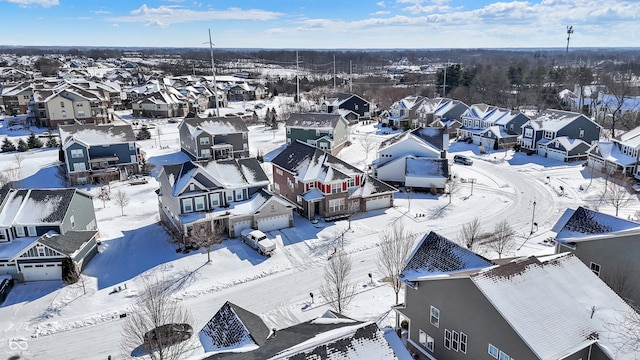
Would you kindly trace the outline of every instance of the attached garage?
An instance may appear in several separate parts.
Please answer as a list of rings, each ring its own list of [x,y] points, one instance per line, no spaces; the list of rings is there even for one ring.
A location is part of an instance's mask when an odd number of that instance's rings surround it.
[[[229,234],[231,238],[232,237],[238,237],[240,236],[240,232],[245,229],[251,228],[251,220],[242,220],[244,221],[239,221],[232,224],[231,228],[233,229],[233,234]]]
[[[269,217],[257,220],[257,228],[262,231],[265,232],[284,228],[288,228],[290,225],[290,215],[286,214],[277,216]]]
[[[567,154],[566,156],[566,152],[557,150],[555,149],[547,149],[547,156],[548,158],[560,161],[565,161]]]
[[[374,210],[377,209],[389,208],[391,205],[391,197],[389,196],[381,196],[383,197],[369,198],[366,201],[366,211]]]
[[[61,263],[57,262],[58,263],[48,263],[26,264],[20,264],[21,272],[24,277],[24,281],[32,281],[55,280],[62,280],[62,267]]]

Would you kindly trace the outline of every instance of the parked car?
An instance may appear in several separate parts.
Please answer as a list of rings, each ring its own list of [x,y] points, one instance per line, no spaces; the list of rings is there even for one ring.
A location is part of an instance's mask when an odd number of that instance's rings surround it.
[[[156,343],[162,346],[168,346],[189,339],[193,333],[193,329],[191,325],[187,324],[165,324],[147,332],[144,335],[144,344],[151,344]]]
[[[10,125],[8,129],[13,131],[18,130],[22,130],[23,128],[23,126],[21,125],[15,124],[17,125]]]
[[[266,236],[261,230],[246,229],[241,231],[241,240],[249,245],[256,250],[262,255],[271,256],[275,251],[276,247],[275,243]]]
[[[473,160],[470,158],[466,156],[462,155],[455,155],[454,158],[454,162],[466,165],[471,165],[473,164]]]

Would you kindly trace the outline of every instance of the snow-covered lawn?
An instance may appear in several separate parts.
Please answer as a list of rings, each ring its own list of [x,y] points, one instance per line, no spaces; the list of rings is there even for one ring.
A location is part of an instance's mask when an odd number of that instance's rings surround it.
[[[590,179],[590,172],[578,164],[562,163],[540,157],[510,152],[479,154],[477,146],[455,142],[450,145],[450,154],[463,153],[475,160],[472,166],[452,165],[453,174],[465,180],[450,202],[447,196],[404,192],[396,194],[393,208],[356,215],[344,237],[339,236],[348,226],[347,221],[312,223],[296,215],[295,227],[269,233],[277,242],[277,253],[271,258],[263,257],[237,239],[228,239],[211,250],[212,263],[207,263],[206,251],[179,254],[159,221],[156,191],[158,184],[153,178],[146,184],[110,183],[111,191],[123,190],[132,200],[122,211],[114,202],[94,200],[101,241],[100,252],[87,266],[82,281],[69,287],[57,282],[35,282],[16,285],[0,310],[0,351],[11,349],[28,359],[94,359],[119,358],[121,314],[126,314],[135,300],[141,277],[151,276],[170,281],[175,298],[189,308],[195,320],[194,329],[199,330],[227,299],[263,317],[269,327],[281,328],[319,316],[328,308],[319,293],[325,263],[333,251],[341,249],[351,255],[353,262],[353,281],[359,292],[345,314],[359,320],[381,320],[381,325],[393,325],[395,315],[389,310],[395,301],[393,292],[375,268],[379,233],[397,222],[421,236],[433,230],[454,241],[461,225],[477,216],[487,232],[499,221],[507,218],[517,231],[517,244],[506,256],[553,253],[554,248],[543,241],[553,235],[550,229],[567,207],[588,206],[610,214],[616,213],[612,207],[599,201],[605,180],[601,178]],[[20,165],[21,187],[63,187],[57,168],[58,149],[26,151]],[[152,139],[140,142],[156,175],[162,165],[188,160],[179,150],[177,124],[156,120]],[[372,124],[354,126],[351,137],[353,144],[340,152],[339,157],[362,169],[375,157],[375,150],[367,154],[359,143],[362,137],[373,137],[377,143],[389,136]],[[250,148],[253,156],[260,152],[268,162],[283,148],[285,135],[283,126],[276,131],[257,125],[250,127]],[[15,153],[0,155],[0,171],[16,168]],[[637,196],[633,195],[633,202],[620,211],[621,218],[634,217],[638,206]],[[193,358],[201,357],[203,353],[196,336],[191,340]],[[16,134],[1,127],[0,138],[8,136],[12,139],[29,134]],[[97,195],[100,187],[88,186],[82,188]],[[482,255],[492,257],[496,255],[482,248]],[[265,169],[269,175],[272,168],[265,162]],[[310,291],[315,294],[315,301],[311,304]]]

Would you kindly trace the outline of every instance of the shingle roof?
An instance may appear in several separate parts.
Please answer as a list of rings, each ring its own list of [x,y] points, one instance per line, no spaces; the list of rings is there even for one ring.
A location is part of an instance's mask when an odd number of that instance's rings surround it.
[[[317,128],[328,129],[334,129],[342,117],[340,114],[318,113],[295,113],[290,115],[285,124],[288,127]]]
[[[243,132],[248,132],[248,129],[245,123],[241,118],[236,116],[232,117],[217,117],[201,118],[197,116],[193,117],[188,117],[184,118],[180,126],[188,125],[190,134],[199,129],[200,129],[214,135],[223,134]]]
[[[16,214],[14,220],[15,224],[22,225],[57,224],[62,222],[69,207],[72,199],[76,191],[75,189],[29,189],[18,212]]]
[[[424,236],[407,260],[404,268],[400,276],[401,280],[410,285],[413,285],[415,280],[424,277],[446,274],[484,268],[493,265],[493,262],[467,249],[462,247],[432,231]]]
[[[574,242],[596,237],[597,235],[608,234],[613,234],[632,231],[640,232],[640,223],[620,218],[588,209],[583,207],[578,207],[567,220],[563,215],[559,221],[564,221],[564,224],[556,224],[554,227],[557,232],[556,241],[563,243]]]
[[[85,244],[96,236],[98,232],[96,231],[88,231],[69,231],[62,235],[56,234],[51,236],[45,235],[39,239],[39,242],[67,255],[71,256]]]
[[[267,327],[259,316],[227,301],[206,324],[199,333],[199,338],[206,352],[232,348],[246,345],[251,343],[260,346],[265,342],[270,333],[270,329]]]
[[[84,124],[75,123],[70,125],[59,125],[60,138],[64,144],[72,137],[76,140],[90,146],[101,145],[107,145],[111,144],[136,141],[136,137],[131,125],[106,125]]]

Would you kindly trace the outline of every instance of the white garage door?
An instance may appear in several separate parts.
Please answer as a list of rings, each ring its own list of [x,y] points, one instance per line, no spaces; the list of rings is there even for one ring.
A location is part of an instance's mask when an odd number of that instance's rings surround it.
[[[390,207],[390,197],[384,197],[382,198],[367,199],[366,202],[366,210],[368,211],[377,209],[386,208]]]
[[[565,153],[564,152],[560,152],[552,149],[549,149],[548,152],[547,157],[553,159],[561,161],[564,161],[565,157]]]
[[[276,216],[262,219],[258,220],[258,229],[264,232],[285,228],[289,227],[289,215],[279,215],[281,216]]]
[[[234,234],[231,234],[231,237],[239,237],[242,230],[246,229],[251,227],[251,221],[249,220],[246,220],[235,223],[233,226],[234,232]]]
[[[62,276],[62,268],[61,264],[51,263],[41,263],[37,264],[30,264],[20,265],[21,271],[23,273],[25,282],[26,281],[57,280],[61,280]]]

